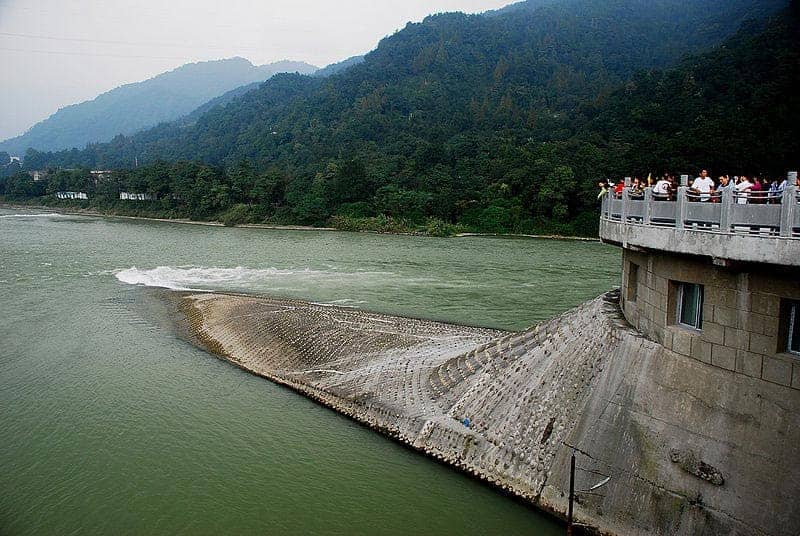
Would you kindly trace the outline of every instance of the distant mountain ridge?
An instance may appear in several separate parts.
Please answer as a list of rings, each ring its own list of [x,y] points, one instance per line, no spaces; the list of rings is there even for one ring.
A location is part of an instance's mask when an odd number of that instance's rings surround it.
[[[320,69],[313,74],[314,77],[324,78],[344,71],[355,65],[362,63],[365,59],[365,55],[356,55],[336,63],[331,64],[325,67]]]
[[[260,169],[275,165],[318,170],[325,161],[344,153],[359,154],[372,144],[409,159],[414,143],[435,146],[470,132],[481,137],[501,129],[512,129],[540,141],[551,139],[570,125],[563,120],[582,104],[610,93],[638,69],[667,66],[687,53],[697,52],[715,44],[734,33],[745,19],[762,18],[784,7],[788,0],[653,0],[644,4],[638,0],[528,0],[485,15],[443,14],[430,16],[382,40],[363,60],[332,77],[303,80],[297,77],[277,77],[229,102],[226,107],[212,107],[198,117],[191,130],[168,124],[107,145],[93,145],[80,155],[57,154],[31,160],[31,166],[49,162],[66,165],[129,166],[135,157],[140,163],[158,160],[196,160],[225,167],[247,158]]]
[[[257,66],[242,57],[187,64],[144,81],[121,86],[100,95],[94,99],[62,108],[48,118],[36,124],[23,135],[0,142],[0,150],[19,156],[29,147],[39,150],[56,150],[85,147],[89,143],[106,142],[120,134],[129,135],[161,123],[175,120],[191,112],[210,100],[238,87],[255,82],[263,82],[276,73],[285,72],[298,72],[302,74],[313,74],[319,68],[303,62],[283,61]]]
[[[245,220],[313,224],[369,218],[402,218],[420,225],[428,218],[486,232],[589,234],[596,231],[595,179],[630,173],[697,172],[698,166],[773,173],[790,166],[797,114],[790,90],[797,87],[796,55],[788,54],[786,31],[773,31],[773,47],[760,42],[740,48],[741,39],[761,34],[765,24],[785,19],[789,0],[532,0],[488,15],[440,14],[412,24],[384,39],[362,62],[328,78],[282,73],[222,106],[214,106],[190,124],[171,123],[79,151],[26,154],[24,167],[33,170],[50,167],[122,169],[137,166],[121,181],[162,196],[176,191],[192,218],[207,218],[235,208]],[[688,57],[703,67],[691,70],[678,61],[715,45],[737,53]],[[752,69],[714,70],[732,64],[750,65]],[[755,132],[768,143],[753,143]]]
[[[212,109],[217,106],[223,106],[229,103],[235,99],[249,92],[257,89],[264,81],[258,81],[252,83],[237,87],[203,104],[185,116],[179,119],[178,123],[184,125],[189,125],[195,122],[203,115]],[[365,60],[363,55],[354,56],[319,69],[311,74],[314,78],[325,78],[343,72],[351,67],[360,64]],[[300,71],[296,71],[303,75]]]

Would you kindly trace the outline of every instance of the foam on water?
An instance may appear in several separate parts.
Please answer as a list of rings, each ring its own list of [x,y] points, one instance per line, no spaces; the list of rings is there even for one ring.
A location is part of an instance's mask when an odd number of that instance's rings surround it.
[[[8,214],[0,215],[0,219],[17,218],[51,218],[66,217],[70,217],[70,216],[58,213],[36,213],[26,214]]]
[[[289,280],[300,281],[394,275],[387,272],[341,272],[308,268],[292,269],[266,268],[260,269],[241,267],[230,268],[183,266],[178,267],[162,266],[150,269],[142,269],[134,267],[114,272],[115,277],[121,282],[134,285],[166,288],[176,290],[215,290],[273,287],[273,283]]]

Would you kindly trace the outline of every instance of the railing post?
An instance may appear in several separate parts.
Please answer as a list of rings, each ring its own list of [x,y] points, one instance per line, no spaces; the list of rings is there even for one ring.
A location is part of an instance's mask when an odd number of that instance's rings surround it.
[[[796,201],[797,189],[793,184],[788,184],[784,190],[781,202],[780,233],[780,237],[791,237],[794,220],[794,213],[797,208],[797,199]]]
[[[630,199],[627,194],[627,190],[623,189],[621,196],[622,205],[621,210],[621,219],[622,223],[627,223],[627,216],[629,212],[629,208]]]
[[[680,176],[680,181],[679,186],[684,186],[684,187],[688,186],[689,176],[689,175],[684,174]]]
[[[643,223],[645,225],[650,225],[652,217],[652,204],[653,200],[652,191],[652,187],[646,187],[644,193],[645,210],[644,214]]]
[[[680,186],[677,191],[675,221],[675,225],[676,229],[683,230],[686,217],[687,208],[687,200],[686,198],[687,186]]]
[[[731,220],[733,205],[733,197],[731,188],[726,188],[721,191],[721,207],[719,228],[721,233],[730,233],[731,227]]]
[[[610,203],[609,198],[611,194],[608,192],[601,197],[601,213],[602,217],[606,219],[610,219]]]

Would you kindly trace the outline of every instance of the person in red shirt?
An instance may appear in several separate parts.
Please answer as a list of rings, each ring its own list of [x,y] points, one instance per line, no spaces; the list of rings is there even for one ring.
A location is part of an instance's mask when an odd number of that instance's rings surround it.
[[[751,202],[753,203],[760,204],[764,202],[763,193],[763,184],[761,180],[758,176],[754,176],[753,183],[751,189]]]

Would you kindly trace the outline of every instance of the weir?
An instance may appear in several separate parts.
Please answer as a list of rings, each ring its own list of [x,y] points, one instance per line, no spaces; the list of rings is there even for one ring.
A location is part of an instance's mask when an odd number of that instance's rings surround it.
[[[753,264],[751,248],[719,248],[727,257],[709,256],[703,240],[726,240],[716,232],[673,228],[672,233],[705,233],[675,242],[676,252],[649,244],[643,222],[615,218],[606,199],[600,237],[623,247],[625,267],[621,290],[597,298],[555,318],[516,334],[293,301],[229,294],[186,293],[179,299],[199,343],[237,366],[295,390],[374,429],[558,516],[567,514],[570,454],[577,452],[576,489],[587,489],[605,476],[611,479],[598,491],[578,495],[574,519],[601,533],[626,535],[645,534],[796,534],[800,513],[795,507],[800,485],[800,379],[800,369],[783,323],[794,317],[800,293],[797,282],[800,240],[776,233],[746,237],[779,249],[775,265]],[[687,243],[698,247],[694,256],[683,251]],[[701,298],[686,315],[692,296]]]

